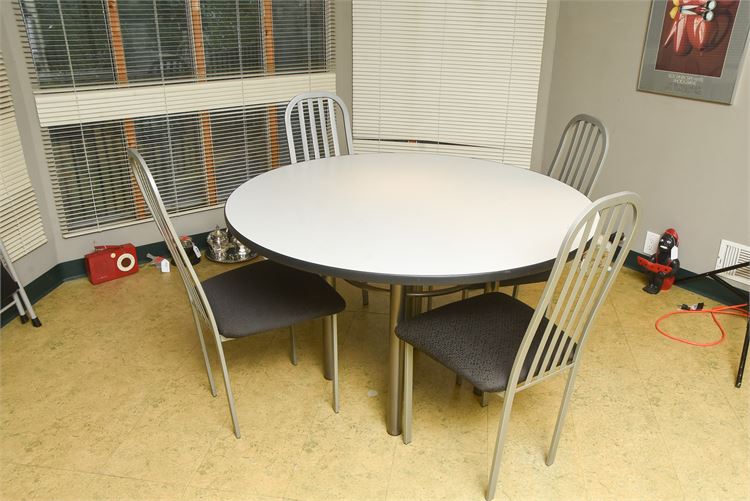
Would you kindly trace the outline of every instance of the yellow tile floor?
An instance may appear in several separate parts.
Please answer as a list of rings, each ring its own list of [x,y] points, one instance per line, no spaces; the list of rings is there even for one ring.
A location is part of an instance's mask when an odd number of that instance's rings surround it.
[[[44,326],[38,330],[14,320],[0,334],[0,498],[16,499],[397,500],[482,500],[500,410],[501,398],[493,395],[487,408],[480,407],[468,384],[455,386],[454,375],[423,355],[416,356],[414,440],[408,447],[384,431],[387,349],[387,296],[371,292],[371,306],[362,308],[359,290],[338,282],[349,307],[339,318],[342,413],[332,414],[329,383],[322,378],[321,323],[299,326],[299,366],[288,363],[288,332],[273,332],[225,344],[243,435],[235,440],[222,387],[216,399],[210,395],[191,315],[177,273],[162,274],[148,267],[134,276],[93,287],[84,278],[67,282],[35,305]],[[736,389],[733,383],[744,331],[744,320],[727,318],[728,340],[714,348],[696,348],[668,340],[654,331],[653,320],[679,303],[693,303],[703,299],[679,288],[653,297],[641,292],[642,276],[624,269],[603,309],[588,344],[555,465],[544,464],[564,381],[559,377],[517,395],[496,499],[730,500],[750,498],[749,388]],[[670,325],[696,340],[718,335],[708,318],[677,319]],[[539,285],[522,287],[521,298],[533,304],[542,289]],[[196,270],[204,278],[227,268],[203,261]]]

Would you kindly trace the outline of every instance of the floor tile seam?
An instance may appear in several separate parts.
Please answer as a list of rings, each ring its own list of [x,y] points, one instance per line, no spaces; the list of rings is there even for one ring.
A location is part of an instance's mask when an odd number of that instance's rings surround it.
[[[185,494],[183,495],[183,499],[187,499],[186,493],[190,488],[195,489],[207,491],[217,491],[223,493],[230,494],[234,494],[240,496],[244,496],[248,493],[232,489],[219,488],[215,487],[207,487],[190,484],[186,485]],[[264,500],[273,501],[282,501],[285,499],[279,496],[263,494],[252,494],[255,496],[261,496]]]
[[[4,464],[8,464],[16,466],[27,467],[70,473],[74,473],[119,479],[130,480],[155,484],[172,487],[186,487],[188,484],[180,483],[168,482],[142,478],[133,476],[121,475],[88,470],[87,469],[67,468],[31,463],[22,463],[14,461],[3,461]]]
[[[185,484],[185,493],[189,487],[203,488],[201,486],[197,486],[192,484],[193,480],[200,468],[204,463],[209,453],[213,448],[219,439],[219,435],[217,434],[210,443],[201,457],[200,461],[196,462],[196,466],[189,476],[187,481]]]
[[[426,445],[420,444],[412,446],[414,448],[418,448],[424,451],[434,453],[440,452],[445,453],[475,455],[486,455],[488,446],[486,440],[485,443],[481,450],[479,449],[471,449],[451,447],[443,447],[431,445]],[[403,444],[399,435],[399,440],[396,445],[396,449],[399,447],[409,447],[409,444]],[[416,443],[419,439],[419,437],[415,435],[412,442]],[[421,439],[426,442],[425,438]],[[507,438],[506,443],[507,445]]]
[[[388,501],[395,464],[395,458],[398,451],[398,444],[396,444],[391,455],[391,463],[386,483],[385,496],[384,501]]]
[[[585,473],[580,458],[580,453],[577,447],[578,440],[573,439],[575,445],[573,449],[573,457],[574,467],[577,477],[580,481],[580,486],[583,490],[584,496],[576,499],[592,499],[585,480]],[[577,436],[576,430],[577,426],[575,417],[568,411],[561,433],[565,433],[565,428],[569,427],[569,433],[572,433]],[[562,442],[562,435],[560,439]]]
[[[281,500],[282,499],[285,500],[289,499],[293,499],[297,500],[297,498],[288,498],[287,496],[292,484],[295,475],[298,469],[299,461],[295,461],[284,488]]]
[[[672,451],[667,445],[661,430],[661,427],[656,419],[650,400],[646,397],[651,415],[651,421],[654,425],[663,445],[663,450],[668,451],[669,460],[672,471],[681,491],[682,497],[685,498],[685,489],[672,459]],[[628,330],[625,329],[620,314],[614,306],[612,309],[617,320],[617,327],[624,340],[631,360],[632,365],[643,385],[643,379],[637,358],[634,353],[628,335]],[[587,499],[593,499],[589,491],[586,476],[581,470],[580,477],[583,481],[584,488],[586,492]],[[575,444],[576,454],[580,457],[582,453],[579,438],[580,434],[576,431],[576,437]]]
[[[145,396],[140,404],[137,418],[133,420],[133,424],[125,430],[127,431],[121,434],[120,433],[120,438],[112,448],[105,456],[100,463],[104,467],[109,464],[110,460],[114,457],[115,453],[121,448],[126,441],[128,437],[132,435],[134,431],[144,418],[146,407],[145,403],[147,398]],[[88,472],[117,477],[121,476],[107,473],[92,472]],[[122,478],[136,478],[134,477],[129,477],[125,476]],[[74,469],[70,471],[84,471]]]
[[[622,334],[639,380],[646,396],[645,400],[647,405],[648,412],[651,416],[647,416],[654,426],[662,444],[663,450],[667,451],[670,468],[680,488],[682,498],[686,499],[687,486],[683,484],[683,480],[676,467],[675,460],[675,454],[671,447],[669,447],[660,422],[657,417],[656,411],[651,401],[648,397],[648,388],[644,381],[644,376],[638,363],[630,342],[627,331],[624,327],[619,312],[614,308],[612,308],[617,320],[618,326]]]
[[[148,422],[147,419],[146,409],[147,407],[145,403],[148,397],[144,397],[144,402],[142,403],[140,412],[138,417],[122,436],[123,438],[119,442],[106,457],[101,464],[106,467],[110,462],[118,451],[122,448],[126,441],[127,437],[132,436],[134,432],[144,421]],[[176,383],[181,379],[189,377],[188,375],[175,375],[164,381],[164,388]],[[175,485],[183,485],[188,486],[187,482],[180,484],[172,484]],[[152,481],[153,480],[139,479],[140,480]],[[126,478],[139,478],[135,477],[123,477]],[[107,474],[105,475],[118,476],[111,474]]]
[[[323,405],[317,409],[308,423],[307,428],[307,432],[305,438],[301,443],[301,448],[295,456],[292,469],[285,484],[283,492],[282,499],[287,499],[287,495],[292,484],[295,475],[299,467],[304,450],[305,445],[311,438],[315,430],[314,427],[320,416],[322,416],[323,412],[331,412],[327,405]]]

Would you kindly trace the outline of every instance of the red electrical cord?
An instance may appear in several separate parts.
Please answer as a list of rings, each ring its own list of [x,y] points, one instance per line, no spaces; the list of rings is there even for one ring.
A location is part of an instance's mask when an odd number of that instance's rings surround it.
[[[676,341],[699,347],[707,347],[716,345],[722,342],[726,338],[726,333],[717,316],[720,314],[748,317],[748,311],[741,308],[748,308],[748,303],[731,306],[723,306],[700,310],[679,310],[668,313],[659,318],[655,324],[657,331],[666,337]],[[700,343],[677,337],[670,334],[660,328],[660,323],[667,318],[673,315],[682,314],[698,314],[701,313],[709,313],[721,332],[721,337],[715,341],[707,343]]]

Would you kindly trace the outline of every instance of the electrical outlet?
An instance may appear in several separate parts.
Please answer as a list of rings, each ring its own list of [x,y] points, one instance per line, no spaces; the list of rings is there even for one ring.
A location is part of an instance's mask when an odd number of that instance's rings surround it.
[[[658,244],[660,239],[660,235],[651,231],[647,231],[647,232],[644,244],[644,253],[648,255],[652,255],[656,253],[658,249]]]

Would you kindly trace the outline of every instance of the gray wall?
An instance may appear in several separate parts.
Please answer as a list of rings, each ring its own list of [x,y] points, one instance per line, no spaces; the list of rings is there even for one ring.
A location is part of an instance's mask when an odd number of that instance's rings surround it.
[[[23,283],[27,283],[58,264],[54,233],[52,229],[56,227],[57,221],[53,203],[45,197],[49,187],[49,179],[46,173],[46,163],[43,150],[38,146],[31,131],[35,130],[38,136],[39,130],[36,109],[33,98],[30,94],[28,75],[22,64],[22,53],[21,42],[17,34],[11,1],[0,0],[0,47],[2,51],[15,108],[17,123],[30,179],[35,191],[45,232],[47,243],[15,262],[14,267]]]
[[[610,151],[593,197],[623,190],[633,190],[643,197],[641,228],[634,245],[635,250],[642,251],[646,229],[659,233],[670,227],[675,227],[680,236],[680,257],[683,266],[694,272],[713,270],[721,238],[750,245],[748,190],[750,186],[748,156],[750,101],[748,81],[750,77],[750,58],[746,53],[734,102],[729,106],[636,91],[650,5],[648,0],[604,1],[562,0],[559,13],[551,86],[546,118],[547,134],[544,140],[544,164],[550,162],[564,124],[575,114],[585,112],[598,117],[608,126],[611,139]]]

